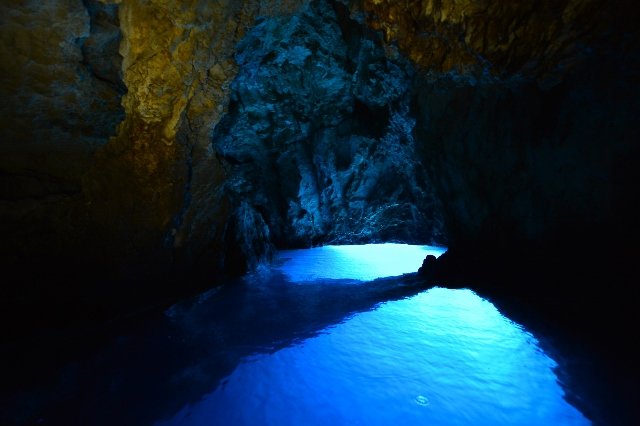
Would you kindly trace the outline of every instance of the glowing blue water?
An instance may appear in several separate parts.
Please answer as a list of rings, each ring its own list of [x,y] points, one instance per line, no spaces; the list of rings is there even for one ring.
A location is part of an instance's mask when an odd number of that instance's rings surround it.
[[[285,252],[282,257],[287,259],[277,270],[295,281],[308,282],[302,287],[291,282],[255,277],[247,278],[238,294],[243,304],[225,314],[220,323],[203,320],[203,310],[221,309],[213,304],[217,294],[189,311],[168,312],[193,329],[205,327],[216,342],[226,345],[229,353],[249,348],[227,375],[198,400],[185,405],[175,414],[155,424],[162,425],[574,425],[590,424],[580,412],[565,401],[563,391],[554,372],[558,364],[541,350],[536,339],[528,332],[502,315],[493,305],[469,290],[414,289],[408,280],[389,279],[356,285],[327,280],[309,284],[309,280],[342,278],[366,280],[374,276],[393,275],[408,271],[396,264],[398,251],[404,253],[399,263],[408,263],[414,272],[430,248],[387,245],[379,246],[332,248]],[[302,336],[256,351],[265,341],[274,342],[273,335]],[[336,324],[330,319],[345,313]],[[230,327],[234,332],[227,335],[224,330]],[[384,263],[391,268],[385,272]]]
[[[427,255],[431,254],[437,257],[444,253],[445,248],[429,246],[387,243],[382,244],[326,246],[303,250],[285,250],[280,253],[280,257],[287,261],[279,269],[291,280],[295,282],[303,282],[321,279],[349,279],[367,281],[382,277],[396,276],[417,271]]]

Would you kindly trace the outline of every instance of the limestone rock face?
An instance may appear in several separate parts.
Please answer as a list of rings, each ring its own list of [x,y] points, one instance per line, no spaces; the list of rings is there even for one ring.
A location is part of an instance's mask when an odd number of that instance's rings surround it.
[[[626,3],[615,5],[599,1],[581,2],[572,1],[507,4],[500,1],[484,2],[414,2],[409,6],[380,1],[368,10],[374,10],[378,24],[425,70],[418,84],[416,136],[444,205],[451,245],[478,247],[484,244],[504,247],[521,244],[552,247],[556,244],[581,246],[585,241],[632,241],[638,234],[634,224],[640,202],[636,185],[638,170],[633,164],[640,154],[636,141],[640,135],[639,123],[632,118],[640,109],[639,91],[640,39],[633,23],[640,15],[638,8]],[[416,55],[413,49],[421,43],[435,43],[434,34],[447,35],[449,43],[442,60]],[[434,30],[418,41],[417,34],[399,30],[417,27]],[[463,50],[472,54],[469,61],[454,59],[462,55]]]
[[[236,55],[239,71],[231,86],[232,90],[228,113],[214,130],[213,145],[229,175],[222,191],[230,196],[240,236],[262,228],[270,230],[261,238],[262,244],[272,241],[283,247],[312,245],[324,242],[349,243],[396,240],[411,242],[443,241],[440,210],[423,167],[417,160],[413,132],[415,121],[410,110],[413,67],[397,55],[389,58],[380,37],[349,17],[349,10],[340,3],[317,1],[309,4],[294,16],[262,20],[239,43]],[[269,252],[266,248],[248,246],[249,242],[239,236],[244,251],[258,254]]]
[[[210,147],[210,132],[224,110],[230,82],[237,71],[232,55],[239,40],[258,15],[283,15],[296,8],[298,1],[128,1],[60,0],[46,3],[11,1],[1,3],[2,125],[0,131],[0,222],[2,266],[10,278],[1,295],[8,317],[22,317],[25,322],[38,318],[30,313],[54,310],[50,317],[108,317],[119,310],[148,303],[176,289],[160,286],[172,270],[180,272],[180,283],[198,260],[210,271],[223,268],[225,261],[224,231],[230,212],[218,189],[225,176]]]
[[[117,6],[105,5],[94,0],[62,0],[45,2],[4,1],[0,6],[2,43],[0,47],[0,126],[0,233],[3,239],[0,252],[4,260],[48,256],[59,251],[61,247],[75,245],[79,236],[75,229],[85,216],[83,212],[84,198],[81,181],[83,175],[90,166],[93,153],[116,133],[116,126],[124,117],[121,98],[126,89],[122,82],[121,59],[118,53],[121,36]]]
[[[213,266],[224,259],[224,231],[229,213],[224,198],[218,189],[225,176],[210,148],[210,133],[224,112],[230,82],[238,71],[232,55],[239,40],[258,15],[284,14],[296,7],[297,1],[272,1],[214,2],[202,0],[194,0],[187,2],[149,1],[145,2],[125,1],[119,4],[123,40],[119,49],[123,57],[124,81],[129,91],[122,101],[127,116],[119,126],[117,136],[97,152],[95,167],[86,175],[83,187],[91,203],[90,214],[113,251],[125,259],[140,258],[142,262],[165,264],[188,263],[207,253],[210,257],[205,261]]]
[[[132,267],[157,273],[198,264],[241,269],[269,253],[272,242],[283,246],[396,239],[419,241],[437,240],[443,234],[437,198],[441,200],[447,237],[458,246],[491,239],[541,241],[568,225],[576,233],[594,231],[622,234],[635,226],[638,145],[638,8],[629,0],[613,3],[602,0],[514,1],[268,0],[54,0],[43,2],[7,0],[0,5],[0,89],[0,224],[2,261],[37,264],[51,257],[78,263],[103,263],[104,271]]]
[[[94,0],[82,1],[64,0],[40,4],[17,1],[5,1],[0,6],[3,18],[1,27],[3,44],[0,53],[0,65],[2,69],[2,114],[3,152],[22,152],[47,143],[42,154],[66,150],[90,151],[106,142],[108,137],[115,133],[115,127],[124,116],[120,103],[120,98],[125,89],[121,81],[121,65],[118,53],[120,32],[117,7],[104,5]]]
[[[237,69],[232,57],[236,44],[258,15],[283,14],[296,8],[298,1],[188,2],[67,0],[48,2],[46,6],[22,2],[3,2],[2,7],[2,163],[2,221],[6,255],[19,261],[64,254],[70,259],[96,260],[112,266],[137,264],[168,265],[196,257],[211,248],[211,264],[222,258],[221,230],[226,223],[225,200],[215,194],[224,176],[210,149],[210,131],[223,113],[230,83]]]

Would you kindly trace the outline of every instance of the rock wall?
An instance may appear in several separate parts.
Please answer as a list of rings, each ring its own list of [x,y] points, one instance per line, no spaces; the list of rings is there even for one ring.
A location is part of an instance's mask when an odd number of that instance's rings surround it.
[[[55,326],[58,319],[91,318],[101,319],[157,302],[197,285],[188,278],[198,260],[209,273],[222,269],[225,262],[224,231],[228,214],[227,202],[217,189],[225,178],[210,146],[210,132],[224,111],[230,83],[238,69],[232,58],[236,45],[258,16],[283,15],[297,8],[298,1],[131,1],[57,0],[43,5],[38,2],[9,1],[2,4],[2,94],[0,228],[2,234],[1,263],[9,282],[2,289],[3,314],[24,325]],[[216,279],[208,274],[207,285]]]
[[[635,142],[640,136],[640,127],[633,117],[640,108],[640,88],[637,84],[638,57],[612,51],[591,54],[570,70],[554,86],[541,88],[539,81],[516,75],[499,79],[486,74],[476,78],[470,75],[444,74],[425,78],[422,84],[416,137],[425,142],[422,147],[425,158],[437,158],[430,165],[434,182],[443,198],[450,238],[453,245],[480,245],[541,244],[550,246],[572,242],[578,247],[586,241],[620,243],[637,237],[636,215],[640,199],[636,185],[638,173],[634,163],[640,153]]]
[[[256,259],[269,254],[269,241],[281,247],[306,246],[322,243],[359,243],[379,241],[444,242],[441,211],[428,178],[416,155],[413,133],[415,121],[411,110],[413,67],[390,48],[386,50],[380,36],[353,19],[346,6],[338,2],[313,1],[291,17],[262,20],[239,42],[236,55],[239,71],[231,86],[232,93],[227,114],[214,130],[213,145],[229,176],[222,190],[229,195],[234,211],[236,240],[240,250]]]
[[[3,2],[2,93],[2,190],[3,262],[17,265],[46,263],[68,269],[91,262],[107,271],[140,267],[142,272],[189,262],[207,252],[214,268],[223,263],[221,237],[226,221],[225,202],[216,189],[225,178],[210,148],[210,132],[223,113],[231,82],[238,68],[232,59],[236,44],[258,16],[281,15],[297,8],[298,1],[194,1],[188,2],[67,0],[50,2],[45,6],[32,2]]]
[[[373,2],[364,6],[371,13],[370,24],[383,30],[422,70],[418,96],[416,138],[422,142],[422,151],[444,204],[450,243],[461,246],[505,246],[522,244],[582,246],[588,240],[622,244],[637,237],[638,192],[634,183],[639,175],[633,165],[639,154],[637,144],[640,128],[632,116],[640,109],[638,87],[640,42],[634,22],[640,16],[639,9],[630,2],[574,1],[528,3],[498,2]]]
[[[120,3],[120,13],[124,38],[120,50],[123,57],[124,80],[129,90],[123,102],[127,118],[120,124],[117,137],[97,153],[95,166],[84,180],[84,189],[91,201],[91,214],[105,238],[111,245],[118,264],[133,259],[138,263],[148,264],[150,269],[171,265],[190,265],[204,255],[203,263],[214,269],[224,264],[224,238],[228,213],[227,203],[218,188],[226,176],[214,156],[210,144],[211,131],[224,112],[230,84],[238,69],[232,57],[237,43],[258,16],[282,15],[296,8],[297,1],[272,1],[216,2],[195,0],[187,3],[158,1]]]
[[[426,71],[446,72],[454,70],[460,73],[474,69],[479,65],[495,75],[511,75],[517,73],[534,76],[540,79],[552,79],[556,75],[561,75],[591,49],[604,43],[610,48],[629,43],[631,35],[635,33],[635,24],[638,12],[634,2],[625,0],[614,3],[601,0],[570,0],[527,2],[515,2],[507,0],[414,0],[403,2],[391,0],[352,0],[353,6],[367,13],[369,25],[383,32],[387,41],[396,43],[408,57]]]
[[[84,201],[81,178],[91,164],[93,152],[116,133],[116,125],[125,117],[120,102],[125,89],[122,82],[121,59],[118,53],[121,36],[117,7],[92,0],[80,1],[67,0],[46,2],[7,1],[0,4],[2,45],[0,49],[0,189],[0,233],[2,237],[0,252],[4,263],[19,259],[49,256],[79,237],[73,228],[83,220],[82,208]]]
[[[637,160],[638,63],[637,8],[631,1],[573,0],[515,3],[506,0],[466,1],[417,1],[189,0],[57,0],[42,4],[31,1],[3,1],[1,8],[0,195],[1,258],[30,279],[45,283],[52,268],[63,278],[76,269],[111,277],[118,269],[137,278],[188,270],[199,264],[216,271],[228,266],[240,270],[270,252],[270,242],[284,246],[391,239],[426,241],[446,235],[458,248],[502,240],[504,246],[530,241],[550,245],[560,229],[569,234],[637,237]],[[8,295],[4,300],[26,299],[42,292],[43,285]],[[445,231],[436,211],[441,198]]]

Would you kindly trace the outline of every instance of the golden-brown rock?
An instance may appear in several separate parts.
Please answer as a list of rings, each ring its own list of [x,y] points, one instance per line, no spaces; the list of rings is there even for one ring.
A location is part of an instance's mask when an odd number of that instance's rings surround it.
[[[587,43],[602,36],[604,32],[615,28],[617,34],[623,33],[625,28],[634,28],[628,12],[635,9],[631,3],[615,4],[601,0],[550,0],[531,2],[516,2],[508,0],[413,0],[400,2],[393,0],[364,0],[363,8],[368,14],[368,21],[372,27],[383,31],[388,42],[396,41],[402,50],[415,62],[425,69],[437,71],[459,70],[464,71],[476,66],[487,67],[495,74],[523,71],[541,77],[556,70],[558,66],[574,60]]]
[[[123,60],[124,81],[128,89],[123,101],[126,117],[118,129],[118,135],[97,153],[95,166],[85,178],[84,187],[91,204],[91,214],[117,251],[121,249],[123,239],[129,242],[129,248],[122,254],[125,258],[151,254],[169,263],[187,241],[191,252],[198,253],[207,245],[215,244],[212,234],[220,237],[220,228],[224,227],[226,217],[221,208],[224,204],[217,189],[223,178],[223,172],[209,147],[211,131],[224,111],[230,84],[237,71],[233,58],[235,45],[258,15],[282,14],[293,10],[300,1],[263,1],[247,0],[242,2],[193,0],[183,1],[152,0],[144,2],[121,1],[119,13],[123,38],[120,50]]]

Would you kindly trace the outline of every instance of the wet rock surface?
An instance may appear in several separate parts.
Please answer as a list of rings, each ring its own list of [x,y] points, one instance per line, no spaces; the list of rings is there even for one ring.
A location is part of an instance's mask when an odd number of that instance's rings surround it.
[[[243,236],[265,227],[263,242],[271,241],[280,247],[307,246],[322,243],[357,243],[377,241],[443,242],[444,238],[439,205],[423,166],[416,157],[415,120],[411,110],[413,67],[390,47],[386,50],[379,36],[351,18],[345,6],[338,2],[312,2],[292,17],[263,20],[239,43],[236,58],[240,71],[231,86],[232,92],[227,114],[214,130],[213,147],[228,172],[224,187],[238,212],[237,231]],[[251,251],[249,242],[242,240],[243,251]]]

